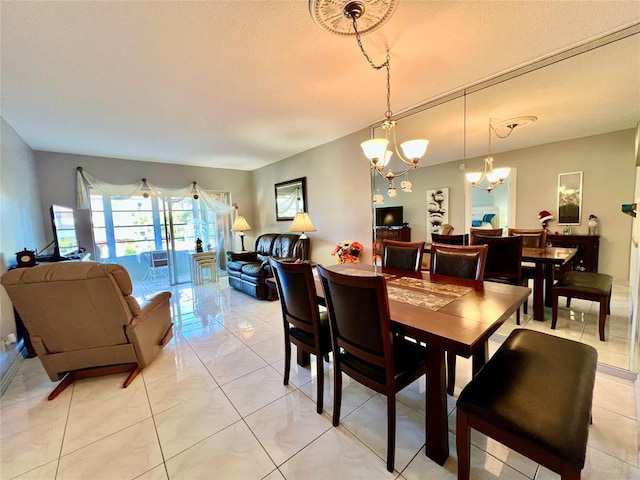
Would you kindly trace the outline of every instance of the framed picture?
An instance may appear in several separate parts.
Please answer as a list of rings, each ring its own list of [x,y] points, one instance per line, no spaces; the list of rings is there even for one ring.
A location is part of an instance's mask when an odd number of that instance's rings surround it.
[[[302,177],[294,180],[274,184],[275,197],[276,215],[276,221],[290,221],[294,219],[296,213],[307,212],[306,187],[306,177]]]
[[[573,172],[558,174],[558,225],[581,225],[581,220],[582,183],[583,172]]]
[[[449,206],[449,189],[446,187],[440,188],[427,190],[427,223],[427,243],[432,241],[431,233],[439,234],[442,233],[442,226],[450,221],[448,216]]]

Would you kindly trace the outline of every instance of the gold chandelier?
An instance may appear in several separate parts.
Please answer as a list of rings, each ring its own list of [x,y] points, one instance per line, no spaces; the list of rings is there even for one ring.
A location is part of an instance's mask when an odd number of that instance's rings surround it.
[[[499,168],[494,168],[494,159],[491,155],[491,142],[493,133],[500,139],[504,139],[510,136],[517,127],[525,126],[536,121],[538,117],[532,116],[526,116],[500,121],[494,123],[494,119],[489,118],[488,143],[488,154],[484,161],[484,168],[482,172],[478,171],[465,173],[466,180],[470,182],[472,187],[490,192],[499,185],[504,183],[510,172],[510,168],[505,167]],[[507,133],[503,135],[499,133],[498,128],[507,128]]]
[[[386,69],[387,82],[386,87],[386,106],[385,119],[381,125],[385,138],[374,138],[361,143],[364,154],[369,160],[372,168],[379,176],[388,180],[389,184],[387,192],[390,197],[395,197],[397,193],[394,183],[394,179],[408,174],[410,170],[417,168],[420,160],[426,153],[429,141],[425,139],[408,140],[402,143],[399,149],[396,137],[397,121],[393,119],[390,101],[391,95],[390,55],[388,51],[384,62],[378,65],[374,63],[363,47],[358,23],[360,19],[364,26],[362,33],[368,33],[382,25],[391,15],[397,5],[397,0],[355,0],[345,4],[331,0],[310,0],[309,4],[311,15],[317,24],[333,33],[341,35],[355,35],[360,51],[374,70]],[[401,172],[395,172],[390,168],[385,172],[394,153],[403,163]],[[412,183],[407,178],[401,182],[402,192],[412,192]],[[374,197],[374,203],[380,204],[384,201],[378,191]]]

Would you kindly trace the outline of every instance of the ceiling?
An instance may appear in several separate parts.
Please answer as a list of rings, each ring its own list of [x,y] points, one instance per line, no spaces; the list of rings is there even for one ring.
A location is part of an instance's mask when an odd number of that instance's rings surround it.
[[[354,38],[337,36],[318,27],[310,17],[307,0],[253,1],[30,2],[1,0],[0,6],[1,48],[0,52],[1,114],[27,144],[35,150],[234,169],[253,170],[355,132],[379,121],[386,111],[385,73],[373,70],[360,53]],[[391,19],[378,30],[363,37],[364,46],[377,64],[383,61],[387,47],[391,52],[391,107],[397,113],[618,30],[640,24],[640,2],[628,1],[401,1]],[[545,91],[511,81],[502,87],[503,94],[513,89],[513,97],[502,96],[500,108],[481,104],[492,96],[468,98],[470,111],[476,104],[486,132],[486,116],[548,115],[544,109],[557,102]],[[637,92],[640,82],[640,48],[637,42],[614,65],[626,68],[613,79],[603,72],[586,78],[597,83],[597,96],[615,95],[626,82]],[[603,131],[620,129],[622,116],[628,129],[638,121],[638,98],[623,97],[614,108],[598,107],[598,128]],[[595,96],[592,84],[581,85],[570,95],[563,94],[563,111],[581,112],[586,101]],[[437,163],[461,157],[438,147],[433,138],[426,162]],[[578,85],[572,76],[586,72],[566,67],[556,83],[563,85]],[[534,138],[534,128],[527,141],[538,144],[543,139]],[[461,124],[461,117],[456,114],[451,121]],[[557,125],[547,131],[569,128]],[[446,122],[437,122],[444,132]]]

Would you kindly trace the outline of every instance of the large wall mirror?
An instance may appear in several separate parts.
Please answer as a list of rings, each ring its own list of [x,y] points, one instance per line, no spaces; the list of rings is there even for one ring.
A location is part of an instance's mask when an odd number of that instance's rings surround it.
[[[306,177],[296,179],[274,184],[276,216],[276,221],[292,221],[296,213],[303,212],[307,212],[306,187]]]
[[[583,146],[606,136],[613,148],[604,152],[596,163],[606,166],[609,154],[632,159],[634,132],[638,125],[640,106],[640,84],[637,79],[640,68],[640,29],[636,26],[564,55],[542,65],[536,65],[494,83],[454,94],[441,103],[421,107],[398,118],[398,142],[414,138],[430,139],[428,150],[419,167],[409,173],[413,193],[401,192],[398,183],[402,178],[395,179],[397,196],[390,199],[386,193],[388,181],[376,177],[372,182],[372,194],[379,190],[384,198],[384,206],[403,205],[406,220],[412,228],[411,241],[427,240],[427,190],[443,187],[449,188],[449,220],[457,233],[467,232],[474,219],[475,206],[496,205],[501,227],[535,228],[539,226],[538,211],[547,210],[557,215],[557,173],[588,169],[580,155],[590,149]],[[615,172],[595,174],[584,175],[585,189],[592,193],[583,198],[583,219],[573,232],[587,235],[587,216],[592,213],[606,217],[606,229],[601,228],[600,267],[623,281],[628,274],[629,260],[618,252],[628,252],[628,244],[624,242],[629,229],[620,212],[620,204],[633,201],[606,198],[606,193],[616,190]],[[502,120],[529,115],[537,116],[537,121],[513,132],[507,139],[492,138],[491,151],[496,167],[512,167],[512,173],[505,183],[489,194],[471,188],[464,178],[463,170],[479,170],[488,152],[488,123],[490,118]],[[618,355],[601,355],[601,362],[620,368],[638,370],[639,365],[630,365],[633,351]],[[563,155],[579,141],[582,150],[569,160],[578,167],[557,172],[556,162],[570,162]],[[632,326],[626,331],[631,335],[638,335],[640,326]],[[373,136],[381,136],[381,130],[377,124],[372,130]],[[550,231],[561,230],[554,219]],[[621,341],[630,348],[634,338]]]

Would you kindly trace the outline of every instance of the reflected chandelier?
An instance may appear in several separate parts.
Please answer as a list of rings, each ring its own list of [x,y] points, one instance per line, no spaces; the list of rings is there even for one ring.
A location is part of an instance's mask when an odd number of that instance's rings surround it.
[[[472,187],[490,192],[505,181],[510,172],[510,168],[494,168],[494,159],[491,155],[491,147],[492,133],[502,140],[509,137],[517,127],[525,126],[537,120],[536,116],[525,116],[501,121],[494,123],[494,119],[489,119],[488,155],[484,160],[484,170],[481,172],[469,172],[465,174],[466,178],[471,184]],[[501,135],[497,129],[504,127],[507,131],[506,135]]]
[[[425,155],[429,141],[425,139],[420,139],[405,141],[398,147],[396,137],[396,125],[391,108],[390,55],[388,51],[384,62],[378,65],[374,63],[363,47],[361,39],[361,33],[368,33],[382,25],[391,15],[397,5],[397,0],[361,0],[351,1],[345,4],[334,0],[310,0],[309,4],[311,15],[317,24],[333,33],[341,35],[355,35],[360,51],[373,69],[378,70],[385,68],[387,76],[386,93],[387,110],[381,126],[385,134],[383,138],[376,138],[365,141],[361,144],[364,154],[370,161],[371,167],[379,176],[388,180],[389,184],[388,193],[390,197],[396,197],[396,191],[393,180],[397,177],[407,175],[410,170],[418,167],[419,160]],[[391,169],[384,171],[389,163],[394,152],[406,166],[401,173],[394,173]],[[401,188],[403,192],[412,192],[412,183],[408,179],[401,182]],[[383,201],[378,192],[374,197],[374,202],[379,205]],[[359,19],[364,26],[361,31],[357,28]],[[391,140],[393,144],[392,150],[387,149]]]

